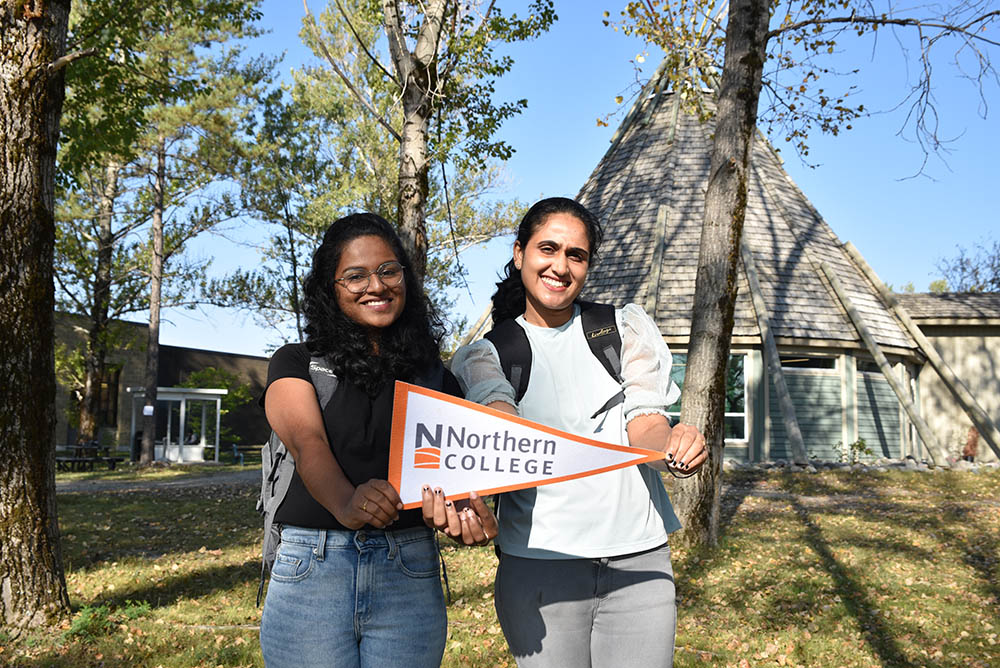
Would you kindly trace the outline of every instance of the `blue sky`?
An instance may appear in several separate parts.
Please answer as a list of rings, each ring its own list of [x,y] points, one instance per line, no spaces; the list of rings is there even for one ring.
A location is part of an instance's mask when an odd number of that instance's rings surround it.
[[[936,69],[936,96],[942,121],[942,136],[955,137],[944,160],[932,156],[923,176],[911,178],[923,161],[919,147],[897,135],[905,117],[903,111],[880,114],[855,122],[854,129],[834,137],[815,135],[811,138],[809,159],[820,166],[805,167],[790,148],[783,151],[786,169],[842,241],[852,241],[883,280],[897,287],[912,282],[919,292],[940,275],[934,267],[941,258],[955,255],[957,245],[970,247],[988,237],[997,226],[993,197],[1000,143],[995,116],[982,120],[975,91],[942,61]],[[635,80],[634,60],[647,46],[601,24],[605,8],[616,14],[614,2],[585,0],[556,0],[557,22],[550,31],[533,42],[510,47],[515,68],[497,84],[497,99],[528,98],[528,110],[504,124],[500,134],[517,150],[506,166],[511,182],[509,195],[531,202],[543,196],[574,196],[606,150],[619,118],[611,120],[611,127],[597,127],[596,119],[616,110],[615,98]],[[259,330],[249,318],[216,309],[165,313],[160,343],[261,355],[282,341],[272,332]],[[861,69],[858,97],[869,109],[891,109],[905,94],[913,75],[894,40],[885,35],[874,49],[870,40],[848,45],[838,58]],[[297,38],[304,9],[294,0],[265,0],[263,25],[273,32],[256,45],[263,53],[287,53],[280,69],[285,73],[313,59]],[[498,268],[509,258],[510,238],[468,252],[463,261],[472,269],[469,280],[472,297],[460,292],[459,310],[473,322],[487,306]],[[227,247],[226,241],[214,237],[201,242],[196,252],[216,257],[215,268],[221,271],[234,261],[255,262],[252,253]],[[644,66],[647,77],[658,64],[657,51],[649,51]],[[997,87],[987,90],[987,100],[997,101]],[[317,14],[325,5],[313,0],[309,8]]]

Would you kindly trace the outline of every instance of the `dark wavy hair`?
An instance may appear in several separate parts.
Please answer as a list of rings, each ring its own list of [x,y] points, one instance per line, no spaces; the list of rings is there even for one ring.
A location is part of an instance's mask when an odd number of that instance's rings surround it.
[[[358,386],[371,396],[375,396],[385,384],[396,379],[410,381],[420,372],[427,369],[439,359],[439,347],[444,327],[412,272],[411,263],[393,226],[380,216],[370,213],[356,213],[339,219],[330,225],[313,256],[312,267],[304,282],[303,310],[306,320],[305,343],[311,355],[324,357],[338,376]],[[335,273],[345,245],[362,236],[377,236],[386,241],[404,268],[405,306],[399,318],[389,326],[379,331],[377,354],[373,350],[370,332],[344,314],[338,304],[335,291]]]
[[[603,231],[597,218],[584,206],[572,199],[560,197],[553,197],[538,201],[526,212],[519,225],[516,237],[522,249],[526,248],[529,240],[538,228],[543,225],[549,216],[559,213],[568,214],[578,219],[584,225],[590,246],[590,263],[594,262],[603,238]],[[493,296],[492,321],[496,323],[519,316],[525,312],[526,304],[525,290],[519,268],[518,270],[512,258],[504,267],[501,281],[497,283],[497,289]]]

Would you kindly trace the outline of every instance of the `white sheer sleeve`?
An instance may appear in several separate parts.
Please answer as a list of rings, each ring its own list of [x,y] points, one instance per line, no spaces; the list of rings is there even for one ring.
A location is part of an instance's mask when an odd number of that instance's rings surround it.
[[[644,414],[660,414],[666,416],[666,409],[680,397],[680,390],[670,377],[672,356],[658,329],[653,321],[642,308],[635,304],[628,304],[618,312],[619,327],[622,334],[622,368],[625,417],[627,421]]]
[[[481,339],[459,349],[452,358],[451,370],[458,380],[467,400],[484,405],[497,401],[504,401],[517,408],[514,389],[504,374],[495,348],[489,340]]]

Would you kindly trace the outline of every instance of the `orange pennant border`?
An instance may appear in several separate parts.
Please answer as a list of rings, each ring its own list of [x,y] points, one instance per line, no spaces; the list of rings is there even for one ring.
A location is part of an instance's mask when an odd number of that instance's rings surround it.
[[[507,421],[581,444],[636,455],[632,460],[608,466],[537,482],[520,483],[476,491],[481,495],[494,494],[541,486],[594,475],[631,466],[663,459],[664,453],[636,447],[611,444],[584,437],[541,424],[444,393],[397,380],[395,386],[390,440],[389,481],[399,494],[401,490],[405,429],[408,398],[411,392],[467,408],[484,414],[502,418]],[[450,501],[469,498],[469,492],[446,495]],[[404,510],[421,507],[421,502],[404,503]]]

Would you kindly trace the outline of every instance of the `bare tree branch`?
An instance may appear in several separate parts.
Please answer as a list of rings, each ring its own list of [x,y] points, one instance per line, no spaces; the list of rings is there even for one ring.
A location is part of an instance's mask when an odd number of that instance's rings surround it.
[[[964,25],[957,25],[948,23],[910,18],[902,18],[896,19],[887,17],[867,16],[853,16],[810,19],[782,26],[769,31],[767,35],[768,39],[786,32],[793,32],[808,27],[835,24],[861,24],[881,26],[896,26],[926,28],[933,28],[949,34],[959,34],[995,46],[1000,46],[1000,42],[988,38],[980,34],[975,33],[972,29],[976,24],[1000,17],[1000,10],[994,10],[976,18]]]
[[[398,79],[382,65],[378,58],[369,51],[365,42],[354,27],[348,15],[341,4],[340,0],[335,0],[338,9],[340,13],[354,37],[357,43],[369,58],[373,64],[394,82],[397,86],[401,85]]]
[[[398,141],[402,141],[400,134],[378,113],[372,102],[365,97],[356,87],[329,52],[324,39],[319,32],[316,22],[307,5],[307,0],[302,0],[309,28],[320,47],[325,57],[335,72],[344,83],[355,98],[371,113],[377,122],[381,125]]]
[[[76,60],[96,54],[99,50],[96,48],[91,48],[64,55],[54,61],[47,66],[47,73],[54,74]]]

